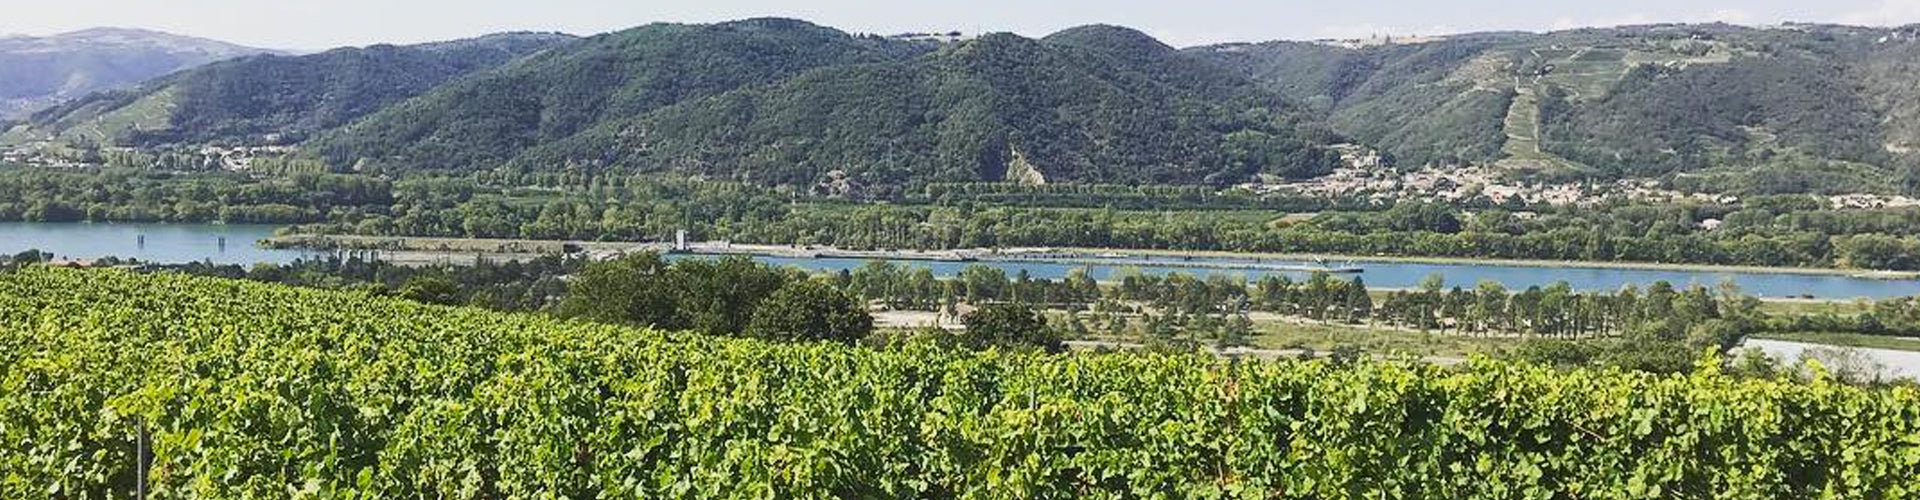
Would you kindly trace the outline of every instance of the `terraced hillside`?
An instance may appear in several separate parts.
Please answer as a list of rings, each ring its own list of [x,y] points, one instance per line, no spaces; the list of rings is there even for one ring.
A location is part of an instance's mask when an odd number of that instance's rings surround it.
[[[1301,43],[1214,46],[1191,49],[1332,115],[1335,129],[1375,145],[1412,164],[1491,163],[1532,174],[1580,177],[1646,177],[1695,172],[1795,171],[1835,176],[1840,184],[1869,186],[1915,163],[1908,122],[1898,119],[1920,108],[1920,89],[1892,77],[1912,70],[1898,55],[1914,53],[1914,31],[1806,25],[1764,29],[1714,25],[1658,25],[1534,34],[1502,33],[1467,35],[1419,44],[1353,48]],[[1435,108],[1436,104],[1504,93],[1509,99],[1470,108]],[[1403,122],[1417,116],[1412,127],[1385,126]]]

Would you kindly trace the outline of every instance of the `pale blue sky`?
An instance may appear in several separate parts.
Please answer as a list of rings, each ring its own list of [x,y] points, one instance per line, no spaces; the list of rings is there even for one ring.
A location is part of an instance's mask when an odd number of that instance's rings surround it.
[[[561,31],[578,34],[600,33],[657,21],[703,22],[762,16],[796,17],[854,32],[879,33],[958,30],[970,33],[1005,31],[1037,36],[1070,26],[1099,22],[1132,26],[1179,46],[1231,41],[1360,37],[1376,34],[1417,35],[1508,29],[1540,31],[1570,27],[1676,21],[1724,21],[1742,24],[1767,24],[1789,21],[1884,25],[1920,23],[1920,0],[1585,0],[1576,2],[1481,0],[1450,1],[1380,0],[1255,1],[1197,0],[817,0],[811,1],[761,0],[4,0],[0,32],[40,35],[98,26],[150,28],[271,48],[313,49],[384,42],[405,43],[450,39],[508,30]]]

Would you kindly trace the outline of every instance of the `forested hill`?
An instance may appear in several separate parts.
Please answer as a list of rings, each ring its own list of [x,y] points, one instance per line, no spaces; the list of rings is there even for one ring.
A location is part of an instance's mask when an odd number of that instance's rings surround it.
[[[708,25],[658,24],[592,37],[438,89],[320,139],[313,147],[337,164],[364,160],[410,168],[491,168],[532,147],[570,137],[603,122],[644,114],[676,103],[719,94],[744,87],[777,82],[814,68],[907,58],[927,50],[926,46],[874,38],[856,38],[835,30],[785,19],[757,19]]]
[[[851,191],[910,182],[987,180],[1206,183],[1239,182],[1258,172],[1325,171],[1338,159],[1324,149],[1325,134],[1302,133],[1312,129],[1277,94],[1135,31],[1107,26],[1081,27],[1038,40],[1000,33],[946,45],[857,36],[797,21],[764,19],[704,26],[662,25],[595,37],[438,90],[317,140],[312,146],[332,163],[417,168],[619,169],[689,173],[710,177]]]
[[[1663,178],[1681,189],[1737,193],[1920,191],[1920,30],[1811,25],[1753,28],[1724,25],[1660,25],[1534,33],[1487,33],[1401,40],[1232,44],[1176,50],[1140,32],[1115,26],[1084,26],[1037,39],[998,33],[955,41],[857,35],[790,19],[752,19],[718,24],[657,24],[585,38],[520,34],[425,46],[348,49],[300,57],[253,57],[180,73],[131,91],[101,94],[39,115],[0,143],[49,138],[85,145],[293,144],[336,169],[381,172],[412,170],[620,171],[663,172],[844,193],[885,193],[929,182],[988,181],[1208,185],[1321,175],[1339,163],[1328,144],[1354,142],[1381,149],[1400,167],[1478,165],[1553,179]]]
[[[915,57],[816,68],[780,82],[686,101],[648,113],[614,117],[561,140],[541,144],[511,160],[512,165],[532,170],[557,165],[667,170],[766,183],[801,185],[828,183],[830,189],[856,190],[919,181],[1009,180],[1027,182],[1213,183],[1240,182],[1259,172],[1310,174],[1332,168],[1338,158],[1320,146],[1328,141],[1279,97],[1129,29],[1099,26],[1074,29],[1039,40],[994,33]]]
[[[23,118],[34,112],[92,92],[133,86],[152,78],[206,63],[268,51],[216,41],[142,30],[106,28],[97,28],[45,37],[0,36],[0,120]]]
[[[1373,44],[1274,43],[1221,45],[1188,49],[1328,114],[1334,129],[1391,152],[1403,164],[1491,163],[1548,174],[1612,177],[1651,177],[1677,173],[1748,190],[1816,190],[1833,185],[1905,178],[1920,140],[1920,86],[1920,47],[1915,28],[1885,29],[1806,25],[1754,28],[1719,25],[1658,25],[1531,34],[1495,33]]]
[[[35,115],[31,135],[62,138],[68,141],[139,146],[220,142],[251,144],[296,143],[316,132],[340,126],[469,73],[500,65],[573,38],[565,35],[536,33],[509,33],[464,40],[407,46],[378,45],[364,48],[346,48],[302,56],[266,55],[222,62],[164,77],[127,91],[100,93]]]

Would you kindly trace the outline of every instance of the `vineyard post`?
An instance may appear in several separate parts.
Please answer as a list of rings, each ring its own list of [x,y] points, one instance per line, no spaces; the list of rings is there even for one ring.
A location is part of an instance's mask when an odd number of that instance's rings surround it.
[[[148,478],[150,438],[143,419],[135,418],[137,435],[136,440],[136,500],[147,500],[147,486]]]

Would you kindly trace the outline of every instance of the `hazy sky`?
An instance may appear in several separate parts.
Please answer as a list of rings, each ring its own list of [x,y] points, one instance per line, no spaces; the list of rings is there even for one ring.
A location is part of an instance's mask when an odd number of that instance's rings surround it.
[[[1219,42],[1366,36],[1377,33],[1407,35],[1502,29],[1541,30],[1583,26],[1675,21],[1724,21],[1748,25],[1795,21],[1882,25],[1920,23],[1920,0],[1583,0],[1579,1],[1405,0],[1228,1],[1222,0],[807,0],[0,0],[6,5],[0,15],[0,33],[42,35],[100,26],[149,28],[270,48],[313,49],[384,42],[407,43],[450,39],[508,30],[561,31],[578,34],[593,34],[657,21],[702,22],[761,16],[796,17],[854,32],[890,34],[905,31],[960,30],[969,33],[1005,31],[1038,36],[1066,27],[1097,22],[1132,26],[1179,46]]]

